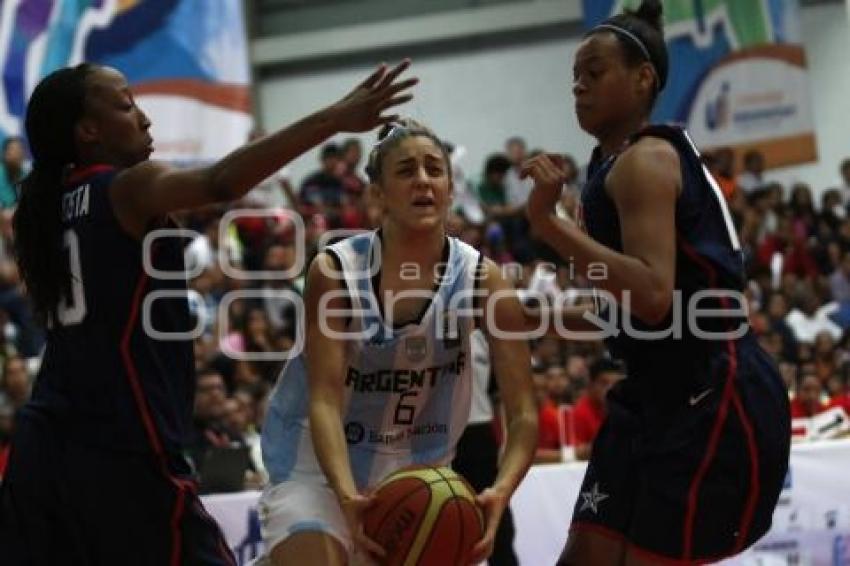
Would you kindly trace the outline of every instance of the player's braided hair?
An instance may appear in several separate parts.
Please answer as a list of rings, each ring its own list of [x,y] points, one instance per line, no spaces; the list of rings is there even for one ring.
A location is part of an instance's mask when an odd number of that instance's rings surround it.
[[[378,141],[370,152],[366,170],[370,182],[379,184],[383,169],[383,161],[387,154],[403,140],[411,137],[422,136],[431,139],[440,149],[445,159],[449,178],[452,178],[451,160],[445,145],[430,129],[415,120],[407,118],[387,124],[380,129],[378,136]]]
[[[42,318],[55,313],[60,299],[70,287],[70,276],[68,262],[64,254],[61,215],[61,200],[63,176],[67,168],[76,162],[75,127],[84,110],[87,77],[97,67],[84,63],[79,65],[58,70],[45,77],[35,88],[28,103],[25,121],[26,133],[33,157],[33,168],[21,184],[21,196],[13,221],[18,266],[37,315]]]

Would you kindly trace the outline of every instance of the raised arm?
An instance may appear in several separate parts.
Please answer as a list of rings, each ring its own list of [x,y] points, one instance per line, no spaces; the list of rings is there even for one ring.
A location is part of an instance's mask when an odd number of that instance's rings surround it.
[[[141,238],[150,220],[171,212],[239,198],[260,182],[298,156],[338,132],[358,132],[370,130],[397,117],[384,115],[385,110],[408,101],[413,95],[403,93],[417,83],[416,79],[395,82],[397,78],[410,64],[406,60],[390,71],[383,65],[341,100],[268,136],[245,145],[208,167],[180,170],[160,162],[146,161],[127,169],[118,175],[110,188],[110,196],[119,221],[131,234]]]

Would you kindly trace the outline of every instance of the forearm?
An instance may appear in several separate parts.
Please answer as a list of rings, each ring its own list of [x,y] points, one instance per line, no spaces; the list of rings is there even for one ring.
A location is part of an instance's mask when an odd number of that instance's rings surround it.
[[[339,409],[332,403],[320,400],[311,401],[309,415],[312,439],[315,453],[320,466],[334,492],[340,500],[344,500],[357,494],[357,488],[353,478],[348,457],[347,445],[343,433],[342,421]]]
[[[246,145],[232,152],[209,168],[210,181],[223,200],[231,200],[239,198],[269,176],[300,155],[337,133],[338,129],[335,117],[336,110],[330,106],[268,136]]]
[[[662,283],[649,266],[641,260],[618,252],[592,239],[573,223],[559,218],[553,214],[545,218],[535,222],[534,228],[537,235],[558,252],[561,257],[569,258],[578,273],[586,274],[594,287],[610,293],[618,303],[624,302],[624,292],[629,291],[629,310],[646,322],[654,322],[665,315],[671,298],[662,289]]]
[[[494,486],[505,491],[509,494],[513,493],[525,475],[534,458],[537,444],[538,428],[536,411],[525,409],[514,414],[508,413],[507,438],[504,454]]]
[[[593,322],[591,316],[596,314],[595,308],[590,305],[571,306],[559,308],[553,307],[532,307],[523,305],[523,310],[527,332],[536,332],[542,327],[546,327],[546,336],[561,336],[566,332],[592,332],[600,330],[599,326]]]

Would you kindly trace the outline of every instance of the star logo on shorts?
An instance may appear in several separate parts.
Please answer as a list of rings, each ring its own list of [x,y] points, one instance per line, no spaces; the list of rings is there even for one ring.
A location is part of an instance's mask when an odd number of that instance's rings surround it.
[[[582,512],[589,508],[594,514],[598,514],[598,504],[609,497],[609,495],[601,492],[599,490],[598,482],[595,482],[591,490],[580,493],[583,500],[579,512]]]

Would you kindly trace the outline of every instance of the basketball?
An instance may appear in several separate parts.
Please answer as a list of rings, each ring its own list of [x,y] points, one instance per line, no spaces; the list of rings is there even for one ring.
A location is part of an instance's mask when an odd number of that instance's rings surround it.
[[[381,566],[439,566],[464,564],[464,559],[483,534],[483,517],[474,500],[475,492],[465,479],[449,468],[413,465],[392,473],[379,484],[375,493],[375,503],[365,512],[364,527],[366,535],[383,547],[387,554]]]

